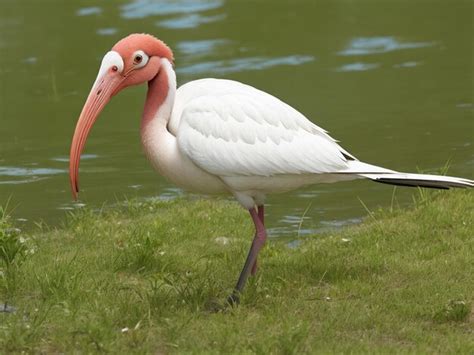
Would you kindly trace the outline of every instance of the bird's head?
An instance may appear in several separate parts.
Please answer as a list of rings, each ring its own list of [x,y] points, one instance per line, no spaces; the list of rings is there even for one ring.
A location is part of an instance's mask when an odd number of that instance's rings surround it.
[[[76,200],[79,189],[78,176],[80,157],[88,135],[94,123],[103,109],[113,96],[123,89],[129,86],[141,84],[150,81],[159,73],[163,57],[173,64],[173,54],[169,47],[160,40],[151,35],[145,34],[132,34],[118,41],[109,52],[104,56],[96,79],[84,105],[76,126],[70,150],[70,180],[73,196]]]

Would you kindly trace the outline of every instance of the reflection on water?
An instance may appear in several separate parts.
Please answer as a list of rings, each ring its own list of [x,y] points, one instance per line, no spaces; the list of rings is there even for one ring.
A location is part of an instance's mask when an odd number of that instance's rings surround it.
[[[78,10],[76,13],[79,16],[84,16],[97,15],[102,13],[102,9],[99,7],[86,7]]]
[[[22,60],[23,63],[28,64],[36,64],[38,60],[37,57],[27,57]]]
[[[167,188],[163,188],[159,196],[148,197],[143,200],[147,201],[151,201],[149,202],[158,201],[166,201],[173,200],[179,197],[182,197],[184,194],[183,190],[180,189],[175,187],[169,187]]]
[[[66,170],[50,168],[32,168],[9,166],[0,166],[0,185],[13,185],[28,184],[33,183],[47,179],[49,176],[66,173]]]
[[[335,69],[335,71],[340,72],[352,72],[365,71],[379,68],[382,65],[379,63],[371,63],[357,62],[353,63],[345,64]],[[413,61],[404,62],[399,64],[394,64],[393,67],[398,69],[403,68],[413,68],[422,64],[421,62]]]
[[[412,68],[418,66],[422,64],[421,62],[411,61],[407,61],[409,62],[404,62],[399,64],[395,64],[394,67],[397,68]]]
[[[109,28],[101,28],[96,31],[97,34],[99,35],[106,36],[110,36],[115,35],[118,31],[118,29],[113,27]]]
[[[202,24],[207,24],[223,20],[227,17],[224,14],[209,16],[198,14],[191,14],[182,16],[160,21],[155,24],[159,27],[174,29],[186,29],[195,28]]]
[[[389,36],[387,37],[359,37],[352,39],[344,50],[338,52],[337,54],[343,56],[362,56],[385,53],[401,50],[432,47],[438,44],[435,42],[401,42],[394,37]],[[338,72],[357,72],[375,69],[380,67],[381,63],[355,62],[342,65],[334,70]],[[420,65],[420,62],[416,61],[409,61],[393,65],[394,68],[410,68]]]
[[[50,175],[63,173],[67,172],[65,170],[49,168],[31,168],[4,166],[0,166],[0,176],[25,176],[46,175]]]
[[[25,179],[7,180],[0,180],[0,185],[12,185],[27,184],[39,181],[46,179],[46,177],[41,177],[33,176],[33,177]]]
[[[59,210],[70,211],[75,209],[79,209],[84,207],[87,205],[84,203],[77,202],[74,202],[70,203],[62,204],[56,208]]]
[[[381,65],[378,63],[371,63],[355,62],[357,63],[352,63],[343,65],[336,69],[336,71],[340,72],[361,71],[365,71],[378,68]]]
[[[322,222],[320,223],[328,229],[340,228],[341,227],[359,223],[363,220],[360,218],[349,218],[351,219],[341,220],[340,220],[320,221]]]
[[[128,187],[132,189],[139,190],[137,189],[142,189],[143,187],[143,185],[129,185]]]
[[[220,0],[163,0],[159,1],[149,0],[136,0],[121,7],[121,16],[126,19],[140,19],[148,17],[158,16],[162,18],[154,24],[159,27],[171,29],[188,29],[195,28],[203,24],[208,24],[226,19],[226,15],[222,13],[218,14],[213,13],[209,14],[208,12],[222,7],[225,3]]]
[[[361,37],[359,38],[355,38],[351,40],[347,48],[337,53],[343,56],[366,55],[384,53],[400,50],[407,49],[431,47],[436,45],[436,42],[399,42],[395,37]]]
[[[81,161],[93,159],[95,159],[99,157],[99,155],[95,154],[82,154],[81,157]],[[57,157],[51,158],[51,160],[60,162],[64,162],[68,163],[69,161],[69,157],[67,156],[61,156]]]
[[[162,0],[158,1],[150,0],[133,0],[135,1],[121,7],[121,16],[126,19],[140,19],[148,17],[157,16],[163,17],[159,21],[154,24],[159,27],[171,29],[188,29],[195,28],[203,24],[208,24],[226,19],[226,15],[222,13],[218,14],[213,13],[209,15],[207,12],[221,8],[225,3],[220,0]]]
[[[314,61],[316,59],[312,56],[298,55],[292,55],[290,56],[273,58],[261,57],[254,57],[234,59],[223,61],[219,61],[203,62],[181,67],[176,70],[178,74],[227,74],[244,71],[262,70],[277,66],[286,65],[295,66]]]
[[[315,216],[304,216],[306,217],[290,216],[289,215],[279,221],[282,227],[268,228],[268,233],[270,237],[280,237],[291,236],[304,237],[329,231],[335,229],[358,224],[362,222],[362,218],[350,218],[342,220],[320,221],[321,226],[316,228],[310,222]],[[311,226],[306,227],[305,221],[306,222]]]
[[[152,0],[135,0],[130,3],[121,7],[122,12],[121,16],[127,19],[131,19],[144,18],[149,16],[164,15],[200,12],[215,9],[220,7],[223,5],[223,1],[219,0],[158,0],[160,1]]]
[[[184,56],[189,60],[190,56],[196,57],[201,56],[208,55],[213,52],[219,49],[219,47],[226,45],[232,45],[232,41],[225,39],[209,39],[211,40],[187,41],[183,41],[179,42],[176,46],[176,50],[180,52],[180,54]]]

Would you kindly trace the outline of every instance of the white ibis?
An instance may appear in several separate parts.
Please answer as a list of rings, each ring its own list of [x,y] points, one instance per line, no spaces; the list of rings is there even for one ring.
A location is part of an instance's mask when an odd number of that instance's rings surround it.
[[[91,128],[100,113],[111,97],[128,86],[148,83],[148,90],[141,122],[141,138],[147,157],[159,173],[182,188],[204,194],[231,194],[250,213],[256,232],[244,266],[229,302],[237,302],[249,275],[257,271],[257,256],[267,237],[264,225],[264,201],[267,194],[287,191],[311,184],[326,183],[363,178],[387,184],[447,189],[453,187],[474,187],[474,181],[455,177],[402,173],[361,162],[341,147],[322,129],[307,119],[304,115],[272,95],[236,81],[208,78],[189,82],[177,89],[175,73],[173,69],[173,53],[162,41],[149,34],[133,34],[121,40],[104,56],[98,74],[80,115],[73,137],[70,154],[70,180],[73,194],[76,199],[79,190],[78,175],[80,156]]]

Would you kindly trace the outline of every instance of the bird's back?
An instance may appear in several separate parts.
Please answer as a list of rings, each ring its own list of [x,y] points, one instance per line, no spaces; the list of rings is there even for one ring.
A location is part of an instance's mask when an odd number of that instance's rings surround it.
[[[177,132],[183,111],[190,102],[199,98],[206,97],[210,98],[213,97],[217,100],[224,95],[234,95],[238,94],[243,95],[252,95],[257,96],[261,95],[272,96],[264,92],[253,87],[234,80],[207,78],[187,82],[177,89],[175,98],[175,102],[169,126],[173,134]]]
[[[170,131],[177,136],[180,149],[194,161],[198,166],[212,174],[220,176],[267,176],[297,174],[331,173],[346,168],[347,158],[351,156],[342,148],[322,129],[314,124],[292,107],[271,95],[247,85],[235,81],[218,79],[202,79],[187,83],[178,89],[172,115],[169,124]]]

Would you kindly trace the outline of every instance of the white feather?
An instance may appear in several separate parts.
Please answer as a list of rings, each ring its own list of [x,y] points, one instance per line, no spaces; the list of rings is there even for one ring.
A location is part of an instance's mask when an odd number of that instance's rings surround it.
[[[264,176],[268,177],[283,174],[317,174],[333,172],[347,168],[347,160],[343,154],[344,150],[323,130],[308,120],[300,113],[275,97],[254,88],[234,81],[211,79],[204,79],[186,84],[178,90],[177,96],[180,100],[178,109],[173,111],[171,122],[180,121],[177,136],[179,148],[196,164],[209,173],[223,177],[246,176]]]
[[[169,78],[169,94],[153,120],[142,133],[143,143],[148,156],[158,171],[179,186],[194,191],[205,193],[232,193],[245,208],[251,208],[256,204],[262,204],[267,193],[288,191],[306,185],[364,178],[384,183],[443,188],[456,187],[473,187],[474,182],[466,179],[418,174],[407,174],[360,162],[341,147],[321,128],[314,124],[295,109],[273,96],[250,86],[235,81],[216,79],[203,79],[190,82],[176,90],[175,74],[170,63],[165,62],[163,66]]]

